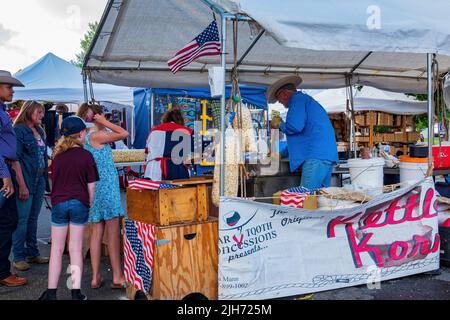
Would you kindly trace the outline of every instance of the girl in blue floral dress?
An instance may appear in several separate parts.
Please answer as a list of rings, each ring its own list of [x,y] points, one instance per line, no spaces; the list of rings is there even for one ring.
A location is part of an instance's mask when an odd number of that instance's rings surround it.
[[[79,110],[78,115],[88,121],[94,121],[94,126],[86,137],[85,149],[91,152],[96,162],[99,172],[100,180],[96,185],[96,189],[93,206],[90,211],[90,221],[92,225],[92,231],[90,247],[90,251],[93,275],[91,286],[94,289],[100,288],[102,284],[101,267],[101,248],[104,231],[106,226],[108,237],[108,249],[113,271],[113,282],[111,286],[113,289],[125,287],[125,278],[121,267],[120,254],[120,219],[126,215],[121,203],[119,180],[117,170],[115,167],[110,143],[126,139],[129,133],[121,127],[113,124],[106,119],[103,113],[103,108],[97,105],[83,104]]]

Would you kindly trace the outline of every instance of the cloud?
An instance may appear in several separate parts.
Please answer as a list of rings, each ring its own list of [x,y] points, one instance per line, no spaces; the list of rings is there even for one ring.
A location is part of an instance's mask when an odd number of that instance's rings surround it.
[[[8,2],[4,10],[0,10],[0,69],[15,71],[23,68],[39,59],[48,52],[52,52],[64,59],[69,60],[74,59],[76,54],[80,51],[80,40],[88,29],[88,23],[100,20],[103,11],[106,6],[107,0],[16,0]]]
[[[14,35],[15,34],[12,30],[6,29],[1,23],[0,26],[0,46],[5,43],[9,41]]]
[[[60,17],[65,17],[70,20],[72,16],[79,13],[82,24],[86,24],[90,22],[99,21],[101,17],[98,12],[103,12],[103,10],[106,6],[108,0],[57,0],[59,1],[51,0],[37,0],[37,5],[41,8],[53,15]]]

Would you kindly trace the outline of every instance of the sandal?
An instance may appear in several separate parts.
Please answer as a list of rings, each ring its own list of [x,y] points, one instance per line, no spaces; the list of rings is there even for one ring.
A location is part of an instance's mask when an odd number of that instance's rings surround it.
[[[93,286],[91,282],[91,289],[92,289],[96,290],[101,288],[103,285],[103,280],[102,280],[97,284],[99,285]]]
[[[128,284],[125,282],[121,284],[117,284],[113,283],[111,285],[111,289],[114,290],[119,290],[126,289],[128,288]]]

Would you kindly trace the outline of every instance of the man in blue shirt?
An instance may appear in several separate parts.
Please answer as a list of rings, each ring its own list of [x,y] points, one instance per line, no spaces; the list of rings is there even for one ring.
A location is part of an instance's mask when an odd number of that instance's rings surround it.
[[[272,129],[278,129],[286,135],[287,139],[291,171],[295,173],[301,166],[302,170],[301,186],[310,189],[316,189],[330,186],[332,173],[334,166],[338,161],[338,154],[335,134],[334,129],[324,108],[309,95],[297,91],[298,86],[302,83],[302,79],[296,76],[292,76],[280,80],[271,87],[268,92],[268,99],[269,103],[279,102],[289,109],[285,123],[279,116],[272,119]]]
[[[13,185],[14,174],[11,168],[15,162],[17,168],[16,156],[17,146],[16,138],[11,121],[6,111],[6,107],[4,103],[12,101],[14,92],[13,86],[24,86],[21,82],[13,78],[9,72],[0,70],[0,192],[0,196],[7,199],[0,209],[0,285],[11,287],[18,287],[26,284],[27,280],[10,273],[11,265],[9,260],[12,244],[12,235],[16,228],[18,217],[16,203],[16,198],[14,195],[14,183]]]

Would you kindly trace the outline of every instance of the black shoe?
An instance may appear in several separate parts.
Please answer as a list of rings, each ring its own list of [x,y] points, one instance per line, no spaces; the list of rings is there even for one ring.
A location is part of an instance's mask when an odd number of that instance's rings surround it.
[[[88,300],[86,294],[85,296],[82,292],[81,294],[81,290],[77,289],[75,289],[71,291],[72,293],[72,300],[80,301],[84,301]]]
[[[41,296],[38,300],[43,301],[53,301],[57,300],[56,291],[57,290],[46,290]]]

